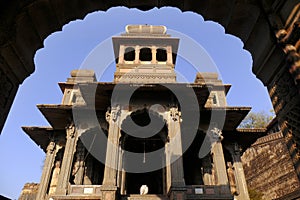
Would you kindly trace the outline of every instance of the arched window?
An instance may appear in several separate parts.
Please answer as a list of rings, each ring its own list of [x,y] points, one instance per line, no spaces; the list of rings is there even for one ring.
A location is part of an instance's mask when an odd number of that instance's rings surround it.
[[[161,48],[159,48],[158,50],[157,48],[156,57],[156,58],[158,62],[166,62],[167,60],[167,51],[165,49]]]
[[[132,47],[128,47],[125,49],[124,60],[127,61],[134,61],[135,59],[135,49]]]
[[[143,48],[141,49],[140,50],[140,61],[151,61],[152,59],[152,53],[150,48]]]

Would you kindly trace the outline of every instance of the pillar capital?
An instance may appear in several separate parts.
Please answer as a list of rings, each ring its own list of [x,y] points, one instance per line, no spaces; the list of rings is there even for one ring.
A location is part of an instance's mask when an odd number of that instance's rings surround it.
[[[52,139],[48,145],[46,151],[47,149],[47,154],[52,154],[54,152],[56,145],[55,141]]]
[[[116,122],[121,115],[121,109],[120,105],[117,105],[111,108],[111,116],[110,116],[112,121],[115,122]]]
[[[181,112],[179,111],[177,106],[173,106],[175,107],[171,107],[169,110],[171,120],[176,121],[181,121]]]
[[[207,131],[207,136],[208,134],[211,143],[220,142],[222,141],[224,137],[222,135],[222,130],[216,127],[214,127],[212,128]]]

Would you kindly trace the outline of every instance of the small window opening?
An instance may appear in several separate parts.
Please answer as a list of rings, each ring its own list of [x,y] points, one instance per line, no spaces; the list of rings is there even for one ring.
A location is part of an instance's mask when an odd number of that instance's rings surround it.
[[[135,59],[135,49],[131,47],[127,47],[125,50],[124,59],[126,61],[134,61]]]
[[[152,53],[150,48],[142,48],[140,51],[140,60],[143,61],[151,61],[152,59]]]

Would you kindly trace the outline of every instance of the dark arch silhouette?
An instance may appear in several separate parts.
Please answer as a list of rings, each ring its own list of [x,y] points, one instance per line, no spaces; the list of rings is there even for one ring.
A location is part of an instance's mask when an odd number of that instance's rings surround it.
[[[299,8],[298,2],[293,0],[283,1],[277,5],[272,5],[277,2],[269,2],[234,0],[214,0],[196,1],[192,0],[176,1],[169,1],[165,0],[159,1],[148,0],[144,1],[103,1],[75,0],[71,1],[67,0],[55,1],[33,0],[29,1],[14,0],[10,1],[2,1],[0,4],[1,21],[0,30],[0,70],[2,82],[7,83],[1,89],[1,96],[3,104],[1,106],[0,131],[3,125],[19,86],[35,69],[33,58],[37,50],[43,47],[43,42],[51,33],[61,30],[63,26],[73,20],[82,19],[89,13],[96,11],[105,11],[113,7],[122,6],[130,8],[137,8],[141,10],[148,10],[155,7],[160,8],[166,6],[178,8],[182,11],[191,11],[199,14],[203,16],[205,20],[211,20],[217,22],[224,27],[225,32],[239,37],[245,43],[245,48],[251,53],[253,60],[253,73],[266,85],[270,84],[274,77],[275,73],[278,68],[282,67],[284,58],[284,52],[277,44],[274,30],[284,28],[286,29],[293,26],[293,16]],[[268,13],[273,13],[271,17]],[[286,23],[286,27],[282,26]]]
[[[294,110],[299,110],[299,96],[300,78],[298,70],[285,70],[291,68],[295,62],[286,62],[287,57],[291,60],[299,60],[299,55],[291,54],[284,48],[288,45],[296,45],[292,35],[299,39],[298,31],[292,32],[293,28],[298,26],[300,4],[297,0],[275,1],[255,1],[233,0],[208,0],[198,1],[192,0],[176,1],[162,0],[158,1],[148,0],[142,1],[136,0],[112,1],[68,0],[54,1],[34,0],[28,1],[18,0],[0,1],[0,69],[2,86],[0,92],[1,100],[0,129],[1,131],[19,86],[35,69],[33,59],[36,51],[43,46],[44,40],[52,33],[61,29],[66,24],[73,20],[82,19],[89,13],[96,11],[105,11],[111,7],[124,6],[130,8],[137,8],[141,10],[148,10],[155,7],[169,6],[178,8],[182,11],[191,11],[202,15],[205,20],[211,20],[217,22],[224,27],[225,32],[239,37],[243,42],[247,50],[251,53],[253,60],[253,66],[252,71],[263,84],[268,87],[276,114],[280,115],[279,121],[285,135],[290,129],[297,137],[288,138],[288,143],[294,144],[299,143],[300,130],[296,127],[295,131],[287,125],[295,120],[299,122],[298,118],[288,115],[285,109]],[[298,157],[296,165],[298,174],[300,178],[300,162]]]

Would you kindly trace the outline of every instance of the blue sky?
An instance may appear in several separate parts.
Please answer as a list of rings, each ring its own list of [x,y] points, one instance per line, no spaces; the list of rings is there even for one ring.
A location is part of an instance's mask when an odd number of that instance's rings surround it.
[[[44,42],[44,48],[37,51],[34,59],[36,70],[20,87],[0,138],[0,155],[2,160],[0,167],[0,194],[17,199],[25,182],[39,182],[45,153],[21,130],[21,126],[48,126],[47,122],[38,110],[35,104],[60,104],[62,95],[57,83],[66,81],[72,69],[76,69],[81,67],[88,68],[89,62],[83,62],[88,55],[93,55],[94,62],[103,60],[103,55],[112,56],[111,49],[93,51],[96,47],[111,44],[111,36],[124,32],[126,24],[143,24],[166,25],[172,35],[186,37],[188,41],[197,46],[196,51],[190,50],[179,53],[184,56],[176,62],[176,70],[188,80],[192,82],[195,77],[195,69],[186,60],[190,56],[197,59],[196,70],[205,71],[212,69],[209,65],[214,65],[214,69],[219,71],[224,83],[232,84],[232,88],[228,94],[228,104],[234,106],[251,106],[254,112],[263,111],[269,112],[272,108],[267,91],[262,84],[251,72],[252,60],[250,53],[243,49],[243,44],[239,38],[226,34],[222,26],[212,21],[204,21],[201,16],[191,12],[183,12],[174,8],[153,9],[144,13],[136,9],[118,8],[113,8],[105,12],[97,12],[90,14],[83,20],[73,21],[63,27],[62,31],[52,33]],[[113,62],[108,69],[99,80],[112,81],[112,74],[114,70]],[[100,63],[94,67],[101,69],[107,68]],[[180,48],[184,48],[184,44],[180,43]]]

